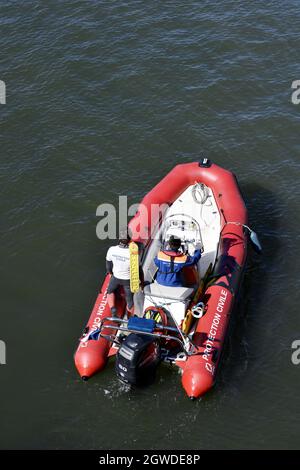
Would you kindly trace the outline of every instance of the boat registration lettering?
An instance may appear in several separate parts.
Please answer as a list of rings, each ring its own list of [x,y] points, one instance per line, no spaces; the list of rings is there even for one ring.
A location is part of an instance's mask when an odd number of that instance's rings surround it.
[[[102,315],[107,305],[107,288],[103,295],[103,297],[100,303],[91,328],[89,333],[91,333],[99,328],[99,327],[101,320]],[[87,347],[88,345],[88,341],[81,341],[79,347]]]
[[[221,318],[221,313],[223,313],[224,308],[228,294],[227,290],[222,289],[220,295],[217,305],[216,310],[210,329],[209,334],[205,343],[205,348],[204,352],[203,357],[206,361],[209,361],[209,355],[211,355],[213,348],[213,344],[216,337],[219,325]],[[213,374],[215,368],[209,364],[212,367],[208,368],[208,362],[206,365],[206,369]]]

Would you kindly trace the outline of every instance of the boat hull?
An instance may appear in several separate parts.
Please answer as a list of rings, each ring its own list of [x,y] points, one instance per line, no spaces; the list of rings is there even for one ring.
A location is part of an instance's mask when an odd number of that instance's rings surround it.
[[[161,213],[151,210],[154,205],[159,206],[165,204],[169,206],[190,186],[198,182],[203,183],[212,190],[220,214],[221,226],[217,260],[210,281],[204,295],[205,314],[196,325],[193,340],[197,348],[196,354],[183,361],[176,363],[182,370],[182,385],[189,397],[196,398],[203,395],[214,385],[222,351],[236,295],[239,289],[241,278],[247,255],[247,235],[243,227],[247,222],[247,211],[234,174],[214,164],[207,166],[202,166],[197,162],[178,165],[147,194],[142,201],[139,209],[129,225],[135,241],[143,244],[146,249],[153,236],[154,232],[161,223]],[[75,364],[81,377],[89,377],[104,368],[110,351],[111,343],[107,340],[102,338],[97,341],[91,340],[87,342],[80,341],[78,348],[75,354]],[[106,296],[109,276],[107,276],[98,295],[87,326],[89,330],[96,329],[104,318],[111,315]],[[124,297],[119,297],[118,302],[118,316],[122,317],[125,306]]]

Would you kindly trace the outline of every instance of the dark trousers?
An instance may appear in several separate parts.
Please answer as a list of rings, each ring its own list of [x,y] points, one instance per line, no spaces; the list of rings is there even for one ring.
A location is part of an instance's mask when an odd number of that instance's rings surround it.
[[[134,303],[133,300],[133,294],[130,289],[130,279],[126,280],[120,279],[117,278],[112,275],[112,276],[109,283],[107,293],[110,294],[115,293],[117,289],[121,286],[123,287],[128,308],[130,309],[132,308]]]

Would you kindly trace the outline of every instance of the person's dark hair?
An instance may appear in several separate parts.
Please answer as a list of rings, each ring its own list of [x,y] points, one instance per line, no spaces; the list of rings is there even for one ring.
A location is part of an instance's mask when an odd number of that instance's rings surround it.
[[[169,240],[169,245],[172,250],[178,250],[180,248],[181,244],[181,240],[178,238],[173,237],[175,236],[171,236]]]
[[[128,245],[131,239],[129,232],[127,228],[123,229],[120,229],[119,234],[119,244],[126,245]]]

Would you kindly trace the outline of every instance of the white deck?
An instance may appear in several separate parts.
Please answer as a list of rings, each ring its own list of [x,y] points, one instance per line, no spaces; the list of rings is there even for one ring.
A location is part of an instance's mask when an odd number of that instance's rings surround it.
[[[143,264],[143,268],[145,276],[145,280],[152,282],[157,268],[154,263],[153,260],[161,248],[161,239],[167,240],[171,235],[175,235],[182,240],[190,255],[194,254],[195,247],[202,245],[204,250],[201,258],[197,266],[200,277],[204,276],[210,264],[214,264],[217,253],[221,226],[220,215],[212,192],[210,188],[204,187],[207,197],[201,197],[201,192],[196,195],[197,199],[204,202],[196,202],[193,195],[194,189],[194,184],[185,190],[167,211],[164,218],[164,222],[160,230],[158,238],[152,241]],[[157,285],[155,290],[161,291],[161,295],[154,295],[146,290],[145,295],[141,292],[135,295],[135,299],[136,313],[142,316],[145,308],[150,305],[161,304],[167,304],[166,306],[172,313],[178,325],[184,317],[187,304],[189,303],[189,299],[175,301],[173,296],[167,297],[164,286]]]
[[[210,188],[207,188],[208,196],[204,204],[195,203],[192,192],[194,186],[192,185],[185,190],[182,194],[173,204],[166,213],[165,220],[175,214],[183,214],[194,218],[199,223],[204,251],[198,265],[198,268],[201,276],[204,276],[210,263],[214,262],[218,246],[220,234],[220,215],[212,192]],[[187,238],[191,236],[191,232],[184,232],[180,229],[170,232],[182,239],[186,236]],[[193,255],[192,246],[188,253]]]

